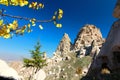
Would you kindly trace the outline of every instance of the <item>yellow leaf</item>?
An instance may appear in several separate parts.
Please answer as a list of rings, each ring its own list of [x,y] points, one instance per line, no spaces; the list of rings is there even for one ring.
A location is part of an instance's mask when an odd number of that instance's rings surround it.
[[[26,30],[21,30],[21,34],[23,34],[25,31]]]
[[[5,34],[3,37],[6,39],[11,37],[11,35],[9,34]]]
[[[29,33],[33,31],[30,29],[27,30],[28,34]]]
[[[25,4],[24,3],[20,3],[20,5],[22,8]]]
[[[10,29],[9,28],[5,31],[8,33],[10,33]]]
[[[63,10],[61,9],[59,9],[59,14],[63,14]]]
[[[58,14],[59,12],[58,17],[58,19],[61,19],[63,15],[63,10],[61,9],[60,8]]]
[[[7,26],[10,30],[12,28],[13,24],[8,24]]]
[[[13,24],[11,24],[12,29],[15,30],[18,28],[18,23],[16,19],[15,21],[14,19]]]
[[[40,3],[39,2],[39,7],[42,8],[44,8],[44,4]]]
[[[32,23],[32,26],[36,26],[36,24],[34,23]]]
[[[29,8],[32,8],[32,6],[33,5],[29,4]]]
[[[14,19],[13,24],[17,24],[17,20],[15,20]]]
[[[56,18],[56,16],[52,16],[54,17],[51,19],[55,20]]]
[[[41,8],[43,4],[41,3],[39,3],[39,5]]]
[[[30,26],[32,25],[28,24],[28,28],[30,28]]]
[[[0,20],[0,27],[3,23],[3,20]]]
[[[62,15],[60,13],[58,16],[59,21],[62,17]]]
[[[56,24],[56,27],[61,28],[62,26],[62,24]]]
[[[33,2],[33,5],[36,6],[37,4],[37,2]]]
[[[24,1],[24,3],[26,6],[29,2],[28,1]]]
[[[16,34],[20,33],[21,32],[20,28],[19,30],[16,30]]]
[[[43,29],[42,25],[39,25],[39,27],[42,31]]]

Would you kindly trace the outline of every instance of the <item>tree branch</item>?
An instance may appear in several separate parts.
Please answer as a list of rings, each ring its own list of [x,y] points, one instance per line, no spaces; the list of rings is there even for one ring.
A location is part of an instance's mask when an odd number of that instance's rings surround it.
[[[4,14],[0,13],[1,16],[4,16],[14,18],[18,19],[29,20],[29,21],[33,19],[33,18],[22,17],[20,16],[15,16],[7,14]],[[50,20],[36,20],[35,22],[45,23],[46,22],[50,22],[54,20],[52,19],[48,19]]]

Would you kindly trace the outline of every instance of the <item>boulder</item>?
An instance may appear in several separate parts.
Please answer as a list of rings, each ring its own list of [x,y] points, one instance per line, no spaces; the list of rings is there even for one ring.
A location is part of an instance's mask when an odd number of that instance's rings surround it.
[[[18,75],[17,71],[10,67],[8,65],[5,61],[1,60],[0,61],[0,76],[10,78],[12,78],[16,80],[20,80],[22,78]]]
[[[40,69],[33,77],[33,80],[45,80],[46,76],[46,72],[45,74],[44,70]]]

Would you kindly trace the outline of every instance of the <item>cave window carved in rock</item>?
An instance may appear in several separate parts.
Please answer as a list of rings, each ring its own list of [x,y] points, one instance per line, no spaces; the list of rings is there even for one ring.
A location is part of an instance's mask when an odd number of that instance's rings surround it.
[[[110,74],[111,73],[111,69],[109,68],[107,63],[102,63],[101,68],[101,74]]]
[[[84,42],[85,41],[81,40],[81,44],[84,44]]]

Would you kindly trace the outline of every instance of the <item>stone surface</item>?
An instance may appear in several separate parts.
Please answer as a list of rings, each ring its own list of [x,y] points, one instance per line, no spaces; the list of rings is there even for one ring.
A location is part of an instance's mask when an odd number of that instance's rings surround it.
[[[17,72],[17,71],[10,67],[8,65],[5,61],[1,60],[0,61],[0,76],[12,78],[18,80],[20,80],[22,77],[19,76]]]
[[[112,26],[110,31],[107,37],[106,41],[102,47],[98,55],[94,59],[90,68],[88,72],[88,76],[95,76],[101,80],[100,74],[106,73],[106,74],[115,73],[120,71],[120,19],[115,22],[114,23]]]
[[[63,37],[59,44],[55,53],[61,56],[63,56],[63,55],[68,53],[70,51],[71,45],[71,41],[67,33],[66,32],[63,36]]]
[[[40,70],[34,75],[33,79],[36,80],[45,80],[46,76],[46,72],[45,74],[44,70],[40,69],[42,70]]]
[[[77,53],[76,57],[80,57],[81,58],[88,55],[92,56],[92,57],[97,55],[99,52],[102,46],[105,41],[106,40],[102,38],[102,35],[100,31],[97,27],[93,25],[88,24],[84,26],[80,31],[77,36],[77,38],[76,38],[74,43],[72,47],[72,51]]]
[[[120,18],[120,0],[117,0],[117,2],[114,10],[113,15],[115,18]]]
[[[119,60],[120,56],[120,19],[114,23],[109,33],[105,43],[102,48],[100,52],[97,57],[95,64],[95,67],[100,67],[103,63],[107,63],[107,66],[112,70],[119,68],[120,68],[120,58]]]
[[[98,45],[99,46],[101,46],[103,42],[103,40],[102,35],[100,31],[96,26],[87,24],[88,25],[86,25],[82,28],[78,34],[76,39],[75,40],[73,47],[73,50],[77,50],[76,51],[80,49],[82,47],[88,46],[86,47],[91,46],[91,44],[93,41],[94,39]]]

